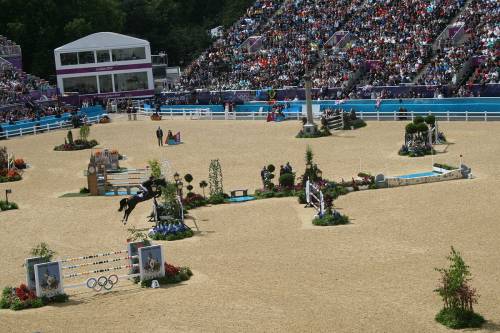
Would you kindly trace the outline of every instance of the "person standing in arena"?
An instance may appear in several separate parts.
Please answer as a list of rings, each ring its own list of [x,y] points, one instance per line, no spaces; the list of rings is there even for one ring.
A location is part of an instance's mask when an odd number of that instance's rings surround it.
[[[163,146],[163,132],[160,126],[159,126],[157,130],[156,131],[156,135],[158,142],[158,146]]]

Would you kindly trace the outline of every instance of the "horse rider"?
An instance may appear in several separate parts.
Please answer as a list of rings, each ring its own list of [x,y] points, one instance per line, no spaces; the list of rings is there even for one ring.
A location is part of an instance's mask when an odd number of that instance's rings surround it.
[[[146,197],[151,193],[153,193],[153,191],[152,187],[154,183],[155,178],[152,176],[150,176],[149,179],[140,184],[140,190],[137,194],[140,198]]]

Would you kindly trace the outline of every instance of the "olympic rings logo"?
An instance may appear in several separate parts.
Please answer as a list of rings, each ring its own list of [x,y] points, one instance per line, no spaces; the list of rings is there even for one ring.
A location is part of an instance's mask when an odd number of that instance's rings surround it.
[[[108,291],[112,289],[113,288],[115,284],[117,284],[119,279],[117,275],[113,274],[108,277],[104,276],[102,276],[96,279],[97,278],[89,278],[86,283],[86,286],[90,289],[92,289],[97,292],[100,292],[103,288]]]

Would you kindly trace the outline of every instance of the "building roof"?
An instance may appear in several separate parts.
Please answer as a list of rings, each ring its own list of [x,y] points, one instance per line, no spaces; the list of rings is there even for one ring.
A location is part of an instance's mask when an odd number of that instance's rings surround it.
[[[116,33],[112,32],[98,32],[84,37],[59,47],[55,49],[56,52],[75,51],[95,49],[114,48],[118,48],[140,46],[149,45],[149,42],[145,40]]]

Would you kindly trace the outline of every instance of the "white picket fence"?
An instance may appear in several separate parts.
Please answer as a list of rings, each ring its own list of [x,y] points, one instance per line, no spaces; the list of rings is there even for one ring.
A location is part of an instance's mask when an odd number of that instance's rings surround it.
[[[63,129],[72,128],[73,126],[70,119],[68,120],[62,120],[62,121],[50,124],[35,126],[31,127],[12,130],[5,130],[0,133],[0,139],[8,139],[12,137],[29,135]],[[98,123],[101,117],[100,114],[96,116],[90,117],[87,119],[87,123]]]

